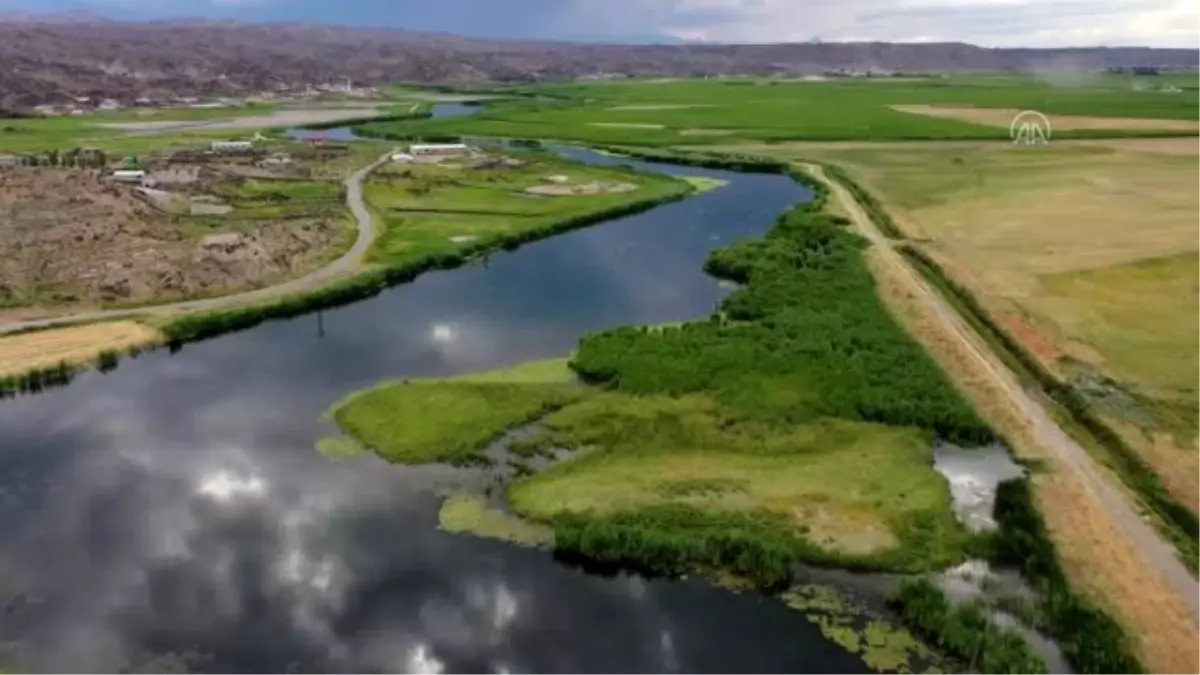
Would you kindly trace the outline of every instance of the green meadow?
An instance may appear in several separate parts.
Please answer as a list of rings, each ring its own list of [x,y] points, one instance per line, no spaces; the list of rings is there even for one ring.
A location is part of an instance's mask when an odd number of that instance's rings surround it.
[[[394,164],[375,172],[365,187],[365,198],[382,228],[368,256],[373,262],[391,264],[430,255],[455,252],[467,245],[478,246],[489,241],[569,227],[574,223],[594,222],[598,216],[684,196],[697,188],[686,182],[663,175],[639,173],[617,167],[596,167],[560,160],[550,153],[528,152],[517,155],[520,165],[475,168],[459,161],[436,165]],[[566,179],[566,186],[623,186],[620,191],[553,195],[530,194],[527,189],[552,185],[546,178]]]
[[[1031,109],[1052,115],[1068,115],[1195,120],[1198,98],[1195,86],[1171,93],[1162,89],[1164,80],[1143,84],[1128,77],[1108,76],[1058,83],[1023,77],[895,79],[883,78],[818,81],[742,79],[693,80],[555,84],[511,89],[519,98],[491,102],[475,116],[413,122],[377,123],[366,126],[373,132],[398,136],[471,134],[531,138],[551,138],[594,143],[660,146],[734,141],[838,140],[1007,139],[1008,129],[893,110],[892,106],[911,105]],[[1168,134],[1164,131],[1120,132],[1100,130],[1058,132],[1058,137]]]

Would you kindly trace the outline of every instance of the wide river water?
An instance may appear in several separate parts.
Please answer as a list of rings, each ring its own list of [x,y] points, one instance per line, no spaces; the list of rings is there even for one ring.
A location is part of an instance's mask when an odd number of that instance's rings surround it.
[[[161,349],[123,362],[114,373],[87,372],[67,387],[0,403],[0,666],[24,670],[447,672],[569,671],[853,672],[866,666],[824,637],[810,621],[772,598],[728,592],[698,580],[653,580],[630,575],[594,576],[555,561],[550,553],[438,531],[433,484],[454,470],[392,466],[369,454],[335,461],[313,449],[332,426],[320,416],[338,397],[387,377],[448,375],[565,354],[589,331],[626,323],[659,323],[707,315],[728,290],[700,270],[709,249],[766,232],[778,212],[810,195],[790,179],[617,160],[581,150],[563,151],[577,159],[728,180],[728,186],[647,212],[545,240],[458,270],[433,273],[359,303],[186,346],[175,355]]]

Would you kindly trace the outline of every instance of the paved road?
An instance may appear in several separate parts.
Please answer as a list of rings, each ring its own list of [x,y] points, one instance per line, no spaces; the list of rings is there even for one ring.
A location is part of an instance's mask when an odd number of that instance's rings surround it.
[[[362,197],[363,181],[370,172],[388,161],[393,151],[389,151],[371,164],[358,170],[345,180],[346,202],[356,220],[357,237],[352,247],[340,257],[324,267],[297,278],[270,287],[213,298],[117,310],[102,310],[9,323],[0,325],[0,335],[30,328],[38,328],[85,321],[126,318],[130,316],[184,311],[211,310],[242,304],[246,304],[313,289],[340,275],[355,270],[374,239],[373,221]]]
[[[268,127],[292,127],[345,121],[347,123],[377,117],[386,113],[386,109],[375,105],[337,108],[284,109],[267,114],[236,117],[221,117],[197,120],[138,121],[101,123],[100,126],[127,132],[131,137],[196,130],[245,129],[260,129]]]
[[[827,178],[821,167],[807,164],[808,169],[825,182],[850,215],[856,226],[883,254],[886,262],[903,270],[939,320],[949,327],[1006,393],[1029,422],[1035,441],[1052,452],[1069,468],[1078,473],[1086,487],[1097,496],[1113,523],[1127,534],[1142,552],[1147,560],[1181,597],[1191,613],[1194,623],[1200,616],[1200,586],[1177,556],[1175,548],[1160,537],[1155,529],[1145,521],[1122,492],[1112,485],[1089,454],[1054,421],[1044,407],[1023,388],[1013,373],[997,359],[990,349],[983,345],[963,317],[926,283],[924,279],[893,246],[893,242],[882,234],[854,197],[841,185]]]

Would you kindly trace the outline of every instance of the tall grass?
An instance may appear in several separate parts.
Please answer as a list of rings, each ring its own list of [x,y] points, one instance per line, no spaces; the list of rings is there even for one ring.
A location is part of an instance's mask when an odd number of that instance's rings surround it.
[[[0,377],[0,398],[13,396],[25,393],[37,393],[45,389],[68,385],[73,379],[80,368],[63,361],[53,366],[30,369],[24,372]]]
[[[1056,550],[1049,539],[1044,521],[1035,504],[1028,479],[1017,479],[1001,483],[998,488],[994,516],[1000,528],[994,539],[994,556],[997,562],[1016,567],[1037,588],[1039,600],[1036,614],[1041,617],[1038,627],[1057,640],[1067,659],[1077,671],[1087,673],[1139,673],[1145,670],[1133,655],[1129,641],[1120,626],[1105,613],[1072,591]]]
[[[1046,664],[1018,632],[998,626],[979,605],[970,603],[952,606],[942,590],[932,581],[923,578],[908,580],[901,583],[891,600],[905,622],[912,627],[928,641],[965,665],[965,672],[998,673],[1047,673]]]
[[[592,561],[676,576],[698,567],[726,569],[749,579],[764,588],[779,588],[790,579],[791,565],[806,553],[816,555],[818,551],[801,538],[786,535],[790,528],[787,522],[769,522],[785,519],[781,515],[768,512],[754,515],[729,512],[711,513],[689,506],[671,504],[608,516],[589,514],[566,514],[554,519],[555,544],[559,554],[582,555]]]

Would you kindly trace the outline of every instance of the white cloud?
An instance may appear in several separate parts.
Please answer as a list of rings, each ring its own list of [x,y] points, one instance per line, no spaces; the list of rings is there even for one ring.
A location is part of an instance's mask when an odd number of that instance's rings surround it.
[[[627,0],[619,6],[606,0],[576,0],[572,10],[564,13],[563,20],[586,21],[589,26],[615,34],[654,25],[662,33],[679,39],[750,43],[804,41],[815,37],[827,41],[868,40],[915,42],[966,42],[988,46],[1030,46],[1034,47],[1120,45],[1195,47],[1200,44],[1200,8],[1193,0],[807,0]]]

